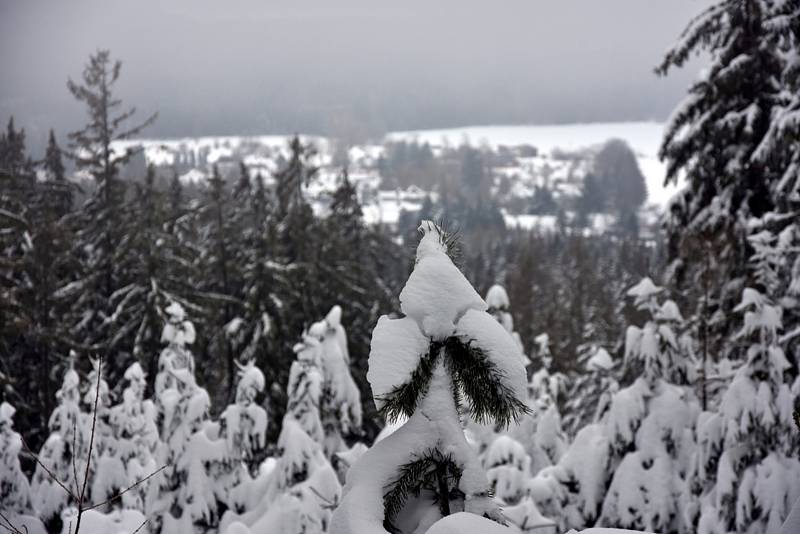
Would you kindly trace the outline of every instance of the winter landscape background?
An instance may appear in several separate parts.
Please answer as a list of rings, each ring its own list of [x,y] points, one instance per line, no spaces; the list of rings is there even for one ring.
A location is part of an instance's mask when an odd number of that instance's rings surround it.
[[[333,5],[236,2],[223,7],[204,3],[0,2],[0,120],[0,310],[0,529],[12,533],[427,534],[612,532],[621,529],[668,534],[800,533],[800,140],[800,2],[793,0],[726,0],[648,5],[630,0],[497,6],[451,4],[379,7],[352,0]]]

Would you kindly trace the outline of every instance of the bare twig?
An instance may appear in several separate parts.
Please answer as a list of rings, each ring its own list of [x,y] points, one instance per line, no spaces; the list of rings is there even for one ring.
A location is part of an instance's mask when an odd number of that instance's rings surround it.
[[[138,534],[141,529],[149,522],[149,519],[145,519],[140,526],[135,529],[132,534]]]
[[[73,493],[71,490],[66,487],[50,469],[41,462],[39,458],[36,454],[32,452],[24,438],[21,437],[21,439],[23,446],[26,451],[43,470],[48,474],[49,478],[59,485],[67,494],[67,495],[77,503],[79,502],[77,497]]]
[[[76,459],[76,451],[77,421],[73,421],[73,436],[72,459],[73,473],[76,495],[78,491],[78,479]]]
[[[14,526],[11,522],[9,518],[0,511],[0,517],[6,524],[0,523],[0,527],[4,528],[13,534],[28,534],[27,526],[23,525],[24,533]]]
[[[153,477],[162,471],[167,468],[167,463],[155,471],[143,478],[138,480],[126,488],[105,501],[85,507],[84,511],[92,510],[119,500],[124,494]]]
[[[90,436],[89,448],[87,454],[85,472],[83,482],[79,496],[78,511],[75,530],[74,534],[79,533],[82,516],[85,510],[83,505],[86,495],[86,489],[89,477],[96,429],[97,413],[97,408],[99,397],[100,384],[102,377],[102,365],[103,363],[102,356],[98,356],[98,364],[96,386],[95,396],[92,415],[92,424]]]

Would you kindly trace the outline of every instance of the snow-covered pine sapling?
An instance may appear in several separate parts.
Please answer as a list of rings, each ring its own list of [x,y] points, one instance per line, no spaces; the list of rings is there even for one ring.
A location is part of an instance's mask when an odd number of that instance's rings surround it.
[[[255,469],[257,456],[266,446],[267,411],[256,403],[256,396],[264,390],[265,380],[263,373],[251,361],[243,365],[237,363],[239,379],[237,386],[235,403],[228,406],[221,415],[221,434],[225,441],[226,457],[222,469],[228,508],[241,512],[247,499],[248,483],[252,480],[251,475]]]
[[[514,329],[514,323],[513,318],[510,312],[510,301],[507,293],[504,287],[498,284],[494,284],[487,292],[485,300],[488,307],[487,312],[493,316],[512,336],[519,346],[523,359],[523,365],[528,366],[531,362],[524,353],[524,347],[520,335]]]
[[[420,227],[422,237],[417,249],[415,267],[400,295],[402,318],[381,317],[373,332],[368,375],[377,407],[389,422],[405,417],[409,420],[400,428],[367,451],[350,470],[341,506],[333,513],[332,533],[349,534],[356,532],[422,532],[442,517],[461,511],[503,522],[502,514],[489,493],[488,479],[475,452],[465,439],[461,421],[461,409],[478,422],[494,422],[504,427],[528,411],[525,401],[525,372],[519,347],[503,326],[486,312],[487,306],[448,256],[451,244],[449,236],[433,223],[425,220]]]
[[[324,376],[322,356],[322,346],[318,338],[309,334],[294,347],[297,357],[290,370],[287,410],[278,442],[280,456],[271,478],[267,493],[268,501],[275,502],[282,495],[294,494],[295,500],[287,513],[299,515],[299,524],[316,525],[326,529],[330,519],[330,507],[339,502],[341,489],[336,474],[324,452],[323,445],[325,438],[320,411],[324,386]]]
[[[781,310],[756,289],[746,288],[736,311],[744,312],[744,324],[737,337],[748,344],[745,363],[738,369],[729,388],[722,396],[718,413],[711,415],[703,426],[716,430],[709,435],[711,443],[701,451],[708,455],[701,464],[716,466],[716,473],[709,473],[717,482],[706,494],[702,495],[698,527],[703,532],[731,531],[776,533],[788,515],[792,504],[800,495],[800,464],[797,457],[797,440],[792,418],[795,397],[786,380],[786,372],[790,366],[779,343],[781,325]]]
[[[95,502],[106,501],[127,485],[124,475],[124,468],[119,457],[117,444],[112,433],[109,419],[112,399],[108,384],[102,376],[99,359],[91,360],[92,368],[86,380],[90,384],[83,397],[83,401],[90,414],[96,405],[96,413],[93,414],[95,426],[94,431],[94,443],[92,453],[90,475],[92,482],[90,486],[89,499]],[[95,383],[98,387],[92,387]]]
[[[160,473],[159,469],[123,488],[106,499],[98,502],[89,500],[89,492],[92,485],[93,461],[96,457],[95,451],[98,429],[98,413],[103,391],[102,358],[98,358],[91,373],[95,380],[91,397],[91,414],[81,414],[78,405],[79,393],[78,389],[79,379],[71,363],[65,377],[64,384],[57,394],[62,403],[52,413],[50,425],[52,429],[68,428],[70,423],[77,419],[82,421],[72,425],[72,447],[68,450],[64,448],[65,439],[58,434],[52,434],[43,448],[43,454],[33,455],[25,444],[26,449],[37,463],[37,471],[35,475],[42,479],[39,489],[46,488],[39,497],[53,497],[54,487],[62,490],[65,497],[64,501],[56,500],[56,504],[60,504],[60,519],[64,521],[63,530],[69,534],[79,534],[84,516],[91,519],[104,515],[96,510],[121,499],[123,495]],[[81,459],[77,456],[79,449],[77,444],[78,434],[77,428],[80,423],[84,423],[84,446],[80,452],[85,455]],[[147,521],[140,512],[132,512],[127,518],[134,517],[138,523],[137,532],[143,528]],[[56,529],[57,518],[50,516],[47,521],[51,530]],[[53,458],[53,451],[67,454]],[[44,479],[50,484],[44,486]],[[48,441],[53,446],[48,449]],[[60,473],[66,477],[60,478]]]
[[[0,407],[0,511],[7,517],[20,514],[31,514],[33,510],[30,487],[29,483],[21,468],[19,460],[19,454],[22,447],[22,441],[20,436],[13,428],[13,417],[16,410],[7,402],[1,402]]]
[[[146,376],[139,362],[133,362],[125,372],[124,379],[129,383],[123,391],[121,403],[111,408],[110,423],[113,430],[114,445],[124,470],[125,485],[145,477],[157,469],[155,454],[159,440],[155,404],[150,400],[144,398],[146,387]],[[138,486],[132,491],[125,493],[122,498],[122,507],[143,510],[148,487],[146,483]]]
[[[566,377],[561,373],[552,370],[553,358],[550,348],[550,339],[548,334],[544,333],[536,336],[537,351],[535,359],[540,367],[531,377],[528,386],[528,395],[535,405],[549,406],[553,403],[558,403],[566,391]]]
[[[181,306],[173,302],[165,309],[168,319],[162,333],[162,341],[167,344],[159,356],[159,371],[155,380],[157,404],[161,441],[157,455],[159,464],[167,466],[163,474],[156,483],[150,485],[147,507],[147,516],[154,523],[156,532],[192,532],[196,525],[203,527],[216,519],[216,497],[213,484],[208,483],[206,467],[210,462],[219,459],[210,452],[218,453],[217,447],[212,451],[204,451],[202,446],[209,441],[204,435],[210,401],[207,391],[197,385],[194,374],[194,358],[188,347],[195,339],[195,330]]]
[[[250,361],[243,365],[237,364],[239,378],[236,391],[235,404],[228,406],[221,416],[223,422],[222,433],[225,437],[228,449],[238,461],[247,463],[251,461],[256,453],[265,447],[267,420],[267,414],[265,409],[256,403],[256,396],[264,391],[265,379],[263,373],[255,365],[254,361]]]
[[[613,476],[603,504],[601,525],[668,533],[678,532],[682,527],[682,519],[678,505],[694,446],[692,425],[699,411],[699,406],[690,388],[685,386],[688,374],[688,356],[675,333],[675,326],[680,324],[680,314],[674,302],[668,300],[659,305],[658,298],[662,290],[646,277],[628,292],[637,308],[649,314],[650,318],[642,328],[630,326],[626,334],[625,363],[630,374],[641,373],[632,384],[614,394],[605,421],[605,432],[611,443]]]
[[[362,410],[359,390],[350,373],[346,333],[341,323],[342,310],[337,304],[329,312],[323,320],[312,325],[307,332],[320,342],[320,355],[324,379],[321,398],[320,411],[325,437],[324,446],[325,452],[329,459],[339,452],[346,450],[344,436],[358,432],[361,426]]]
[[[667,300],[660,304],[659,297],[664,289],[655,285],[650,278],[645,277],[627,292],[628,296],[633,298],[635,307],[640,311],[647,313],[650,316],[643,327],[629,326],[626,332],[625,353],[625,363],[629,366],[636,361],[642,366],[644,378],[650,382],[663,378],[675,384],[688,384],[691,377],[691,369],[689,356],[687,348],[691,345],[685,338],[679,335],[683,319],[674,301]]]
[[[604,347],[592,343],[579,348],[578,363],[580,372],[572,381],[566,412],[569,414],[565,426],[572,435],[587,424],[599,421],[608,410],[611,397],[620,388],[615,373],[615,363],[612,357]]]
[[[32,479],[32,487],[34,506],[43,522],[50,525],[58,521],[62,510],[69,505],[80,481],[77,471],[83,468],[82,462],[86,461],[86,454],[88,450],[89,436],[86,427],[86,414],[82,413],[80,407],[80,378],[74,367],[74,355],[63,379],[61,388],[55,393],[58,403],[50,417],[48,425],[51,433],[39,453],[37,467]],[[62,485],[70,489],[67,492]]]
[[[320,412],[321,398],[324,378],[322,368],[320,343],[316,338],[305,335],[302,342],[298,343],[294,347],[296,358],[290,369],[289,380],[287,390],[287,414],[291,416],[311,439],[320,444],[324,441],[324,434]]]
[[[223,518],[221,532],[228,532],[238,522],[251,528],[253,532],[280,532],[284,534],[299,534],[307,532],[322,532],[326,530],[330,520],[331,510],[339,501],[341,489],[337,476],[323,451],[324,435],[319,411],[323,380],[320,342],[316,337],[306,334],[294,348],[297,358],[292,364],[287,390],[288,398],[287,407],[278,441],[278,457],[274,469],[269,473],[263,497],[244,514],[229,513]]]

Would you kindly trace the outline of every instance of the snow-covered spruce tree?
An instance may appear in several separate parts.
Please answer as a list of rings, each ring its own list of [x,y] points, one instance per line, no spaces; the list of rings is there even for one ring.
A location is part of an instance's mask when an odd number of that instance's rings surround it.
[[[22,446],[21,436],[13,428],[13,417],[16,410],[8,403],[3,401],[0,405],[0,510],[5,514],[31,514],[33,510],[30,487],[29,483],[21,468],[19,457]]]
[[[782,90],[768,131],[755,155],[756,159],[776,170],[776,176],[769,186],[774,208],[755,222],[762,230],[774,236],[772,243],[768,243],[769,255],[776,260],[774,266],[777,275],[777,287],[764,287],[766,295],[783,308],[782,319],[784,334],[782,338],[787,355],[797,361],[800,356],[800,242],[800,224],[796,215],[800,202],[800,0],[783,0],[775,3],[767,26],[783,61],[781,79]],[[759,254],[758,246],[751,240],[755,253]]]
[[[738,369],[730,386],[723,396],[717,413],[709,414],[698,423],[698,434],[704,434],[709,442],[699,449],[700,462],[713,484],[701,495],[697,531],[703,534],[713,534],[730,531],[777,533],[790,511],[792,504],[800,495],[800,462],[797,457],[798,442],[792,422],[792,412],[796,395],[787,382],[786,372],[790,366],[779,344],[781,321],[780,308],[771,303],[763,294],[752,288],[746,288],[736,310],[744,313],[744,324],[738,335],[739,339],[748,344],[745,363]]]
[[[603,525],[666,533],[676,533],[683,527],[679,504],[694,445],[692,424],[700,409],[690,389],[684,386],[690,363],[675,331],[680,315],[674,302],[667,300],[659,305],[658,298],[663,289],[655,286],[648,277],[628,291],[638,309],[649,314],[650,318],[642,328],[630,326],[626,332],[625,364],[630,370],[639,370],[639,375],[631,385],[613,395],[605,424],[605,431],[611,446],[613,475],[603,505],[599,524]]]
[[[677,182],[679,174],[687,177],[687,185],[671,204],[667,224],[670,283],[700,305],[710,304],[709,314],[730,315],[746,282],[747,271],[743,259],[750,255],[745,222],[752,216],[760,217],[773,208],[771,185],[784,170],[756,156],[780,103],[782,66],[781,53],[771,27],[773,6],[780,3],[765,0],[719,0],[692,19],[675,46],[669,50],[656,71],[663,76],[674,68],[682,68],[696,53],[709,53],[710,64],[692,85],[686,98],[672,113],[660,151],[660,157],[667,162],[667,182]],[[719,353],[733,332],[728,320],[709,323],[709,353]],[[701,298],[703,276],[723,283],[713,285],[707,299]],[[705,312],[698,305],[697,316]]]
[[[86,408],[86,418],[95,417],[94,440],[92,450],[91,464],[89,471],[88,502],[102,502],[115,495],[121,490],[127,487],[124,472],[110,424],[110,411],[112,399],[108,384],[102,375],[101,360],[91,360],[92,368],[87,377],[88,386],[82,399]]]
[[[76,278],[73,283],[65,284],[57,293],[57,300],[69,308],[65,321],[70,325],[71,340],[91,348],[101,356],[116,355],[115,350],[129,351],[134,330],[119,329],[113,316],[124,301],[111,302],[115,292],[131,284],[129,269],[137,254],[126,234],[136,222],[130,219],[125,200],[127,186],[119,172],[141,148],[113,149],[113,143],[133,138],[156,119],[156,114],[137,124],[131,124],[136,109],[125,109],[115,90],[121,71],[121,62],[112,60],[108,50],[99,50],[91,55],[78,81],[68,80],[68,89],[75,99],[85,105],[88,121],[82,128],[69,134],[71,155],[79,171],[87,173],[95,180],[96,188],[81,210],[74,212],[71,222],[76,229],[72,251],[78,262]],[[106,357],[106,375],[114,382],[120,378],[125,369],[117,366],[117,358]]]
[[[559,402],[566,391],[566,378],[562,373],[552,371],[553,357],[550,348],[550,339],[547,333],[543,333],[534,338],[537,345],[537,353],[534,357],[540,368],[532,374],[528,386],[529,396],[548,405]]]
[[[329,459],[333,459],[335,454],[347,449],[344,437],[358,432],[361,425],[362,411],[359,391],[350,373],[349,366],[350,362],[346,332],[341,323],[342,309],[337,304],[329,311],[324,320],[314,324],[309,329],[309,335],[318,339],[323,376],[323,385],[320,402],[320,412],[325,436],[324,443],[324,450]]]
[[[13,418],[16,410],[8,402],[1,402],[0,407],[0,515],[0,523],[4,530],[17,529],[13,532],[24,532],[28,534],[46,533],[44,526],[36,516],[33,504],[29,482],[22,470],[19,460],[19,455],[23,445],[21,437],[13,428]]]
[[[618,382],[615,371],[615,363],[612,357],[604,347],[592,343],[581,347],[578,357],[579,372],[571,381],[566,408],[565,426],[570,433],[574,434],[586,425],[600,420],[606,412],[610,404],[611,397],[619,388]]]
[[[323,374],[320,342],[316,337],[306,334],[302,342],[295,345],[296,359],[292,364],[287,392],[289,398],[278,441],[278,457],[273,469],[269,474],[260,500],[247,504],[248,511],[240,515],[235,513],[226,514],[221,524],[221,532],[233,532],[235,528],[248,528],[255,532],[279,532],[287,534],[313,534],[326,532],[330,519],[331,510],[339,501],[341,489],[335,472],[323,451],[324,432],[319,410],[321,402],[324,378]]]
[[[235,403],[228,406],[220,417],[222,423],[220,433],[226,445],[225,459],[220,468],[227,508],[239,512],[243,510],[251,496],[247,494],[252,480],[251,475],[254,471],[256,457],[264,448],[266,444],[267,411],[256,403],[256,396],[264,391],[265,381],[263,373],[251,361],[243,365],[239,365],[237,389]]]
[[[156,400],[161,440],[157,454],[157,463],[168,467],[151,482],[147,502],[147,516],[154,526],[155,532],[164,532],[186,534],[205,529],[215,521],[217,512],[215,486],[208,478],[207,465],[219,459],[218,448],[212,446],[205,432],[210,401],[206,391],[197,385],[194,375],[194,359],[187,346],[195,341],[195,332],[192,323],[187,320],[183,309],[178,303],[171,303],[165,311],[169,319],[163,330],[162,339],[167,344],[159,358],[159,372],[156,378]]]
[[[57,405],[50,417],[48,425],[51,433],[38,454],[39,461],[66,487],[73,488],[83,483],[83,479],[76,480],[73,458],[82,473],[86,466],[89,438],[89,430],[86,424],[87,415],[80,410],[79,376],[71,364],[65,373],[61,387],[56,393]],[[55,528],[59,521],[61,511],[70,504],[70,498],[59,484],[51,478],[42,466],[38,465],[32,479],[32,490],[34,506],[43,522],[50,528]]]
[[[493,493],[503,504],[503,514],[510,524],[515,526],[523,532],[548,526],[555,526],[555,522],[543,515],[531,494],[529,484],[531,477],[531,460],[522,444],[507,435],[500,435],[492,443],[484,457],[484,464],[487,470],[487,474]]]
[[[417,251],[415,267],[400,295],[402,318],[381,317],[373,333],[368,376],[377,406],[389,421],[409,417],[404,425],[368,450],[349,471],[341,505],[334,512],[331,531],[336,534],[363,532],[423,532],[441,518],[463,510],[484,528],[493,521],[503,522],[502,513],[489,494],[488,479],[475,452],[466,441],[460,420],[460,409],[464,407],[468,416],[480,421],[494,421],[504,427],[525,413],[525,373],[518,345],[503,327],[486,311],[486,305],[447,255],[452,244],[448,235],[432,222],[424,221],[420,227],[422,235]]]
[[[125,488],[155,472],[157,468],[155,455],[159,441],[158,428],[156,422],[156,408],[152,401],[144,398],[146,386],[146,376],[139,363],[135,362],[125,371],[124,378],[128,383],[122,394],[122,401],[110,409],[110,424],[113,432],[112,447],[122,465],[123,473],[122,477],[123,483],[119,488]],[[124,508],[144,510],[149,481],[139,485],[122,495],[121,504]],[[101,495],[102,489],[93,487],[93,494]]]
[[[514,331],[514,323],[513,318],[510,312],[510,301],[507,293],[504,287],[496,283],[488,289],[485,300],[488,307],[487,311],[508,331],[518,344],[523,357],[523,364],[527,367],[531,362],[524,353],[524,347],[520,335]]]

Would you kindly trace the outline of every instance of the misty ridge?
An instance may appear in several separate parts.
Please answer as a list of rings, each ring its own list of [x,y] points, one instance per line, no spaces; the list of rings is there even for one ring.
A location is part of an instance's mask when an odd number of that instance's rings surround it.
[[[450,2],[375,5],[359,0],[297,5],[287,2],[15,2],[0,0],[0,216],[0,531],[28,534],[797,534],[800,523],[800,0],[728,0],[647,4],[635,1],[482,4]]]

